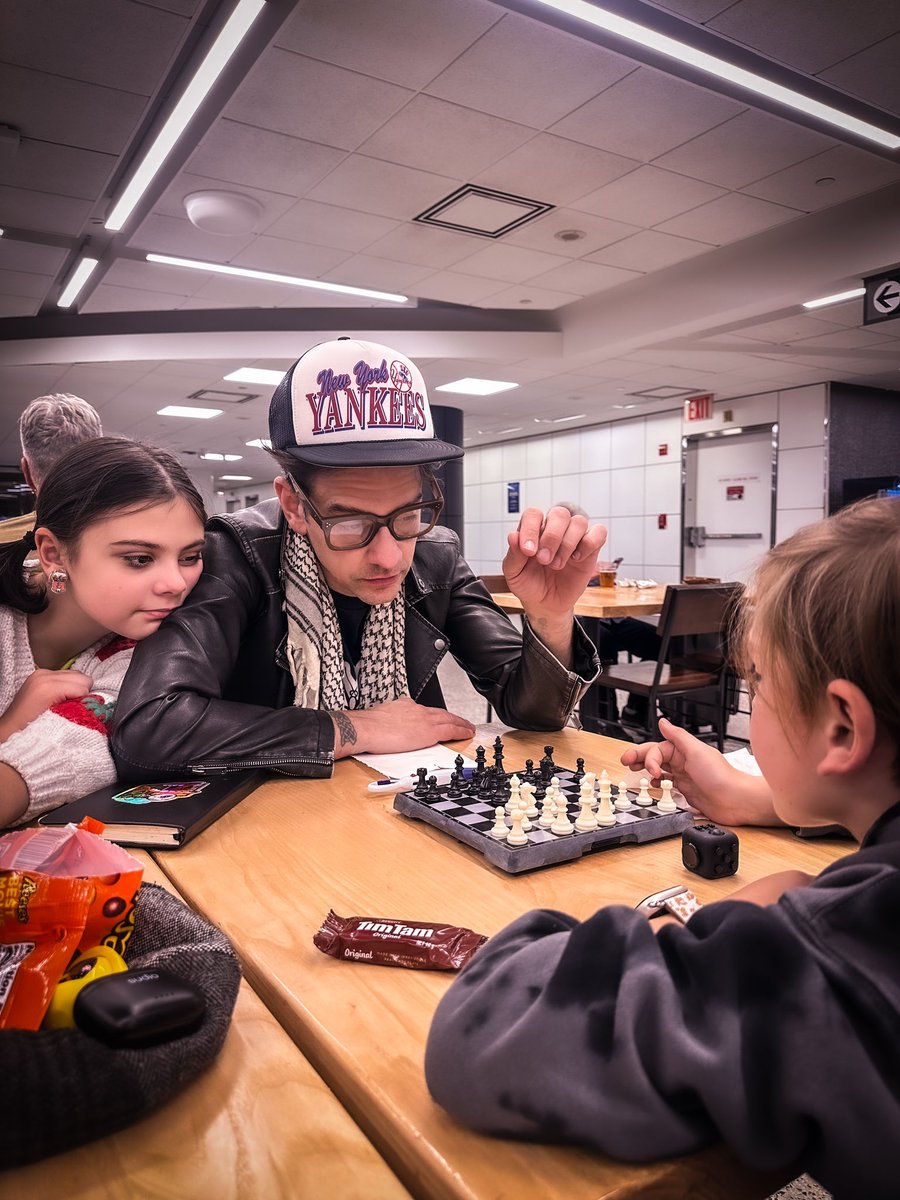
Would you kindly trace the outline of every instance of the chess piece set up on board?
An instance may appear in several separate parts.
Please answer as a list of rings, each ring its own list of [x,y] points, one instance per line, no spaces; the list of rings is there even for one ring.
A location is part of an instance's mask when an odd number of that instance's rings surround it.
[[[553,747],[548,745],[537,769],[532,760],[526,760],[523,776],[506,773],[503,766],[503,744],[499,736],[494,742],[494,766],[487,766],[484,747],[477,747],[475,768],[468,779],[463,770],[463,759],[459,755],[449,786],[443,793],[449,800],[475,794],[486,800],[506,798],[505,803],[495,806],[493,825],[487,835],[512,847],[528,845],[528,832],[536,825],[559,838],[614,826],[617,822],[616,811],[656,805],[657,811],[668,814],[678,811],[672,795],[672,783],[668,779],[661,782],[662,798],[657,802],[651,797],[649,779],[640,779],[638,795],[633,799],[629,796],[625,782],[620,782],[615,794],[607,771],[603,770],[598,780],[594,773],[584,771],[584,759],[577,758],[573,781],[578,787],[577,802],[580,810],[574,821],[568,815],[569,802],[561,787],[553,757]],[[427,778],[425,768],[419,770],[415,796],[424,797],[437,790],[436,778]]]

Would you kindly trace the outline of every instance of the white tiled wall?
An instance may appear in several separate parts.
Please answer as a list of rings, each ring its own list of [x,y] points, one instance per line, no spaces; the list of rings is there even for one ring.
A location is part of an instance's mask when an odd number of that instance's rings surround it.
[[[464,461],[466,556],[476,573],[498,573],[506,549],[505,533],[516,527],[519,514],[507,513],[507,483],[520,483],[520,510],[532,505],[544,509],[559,501],[573,501],[586,509],[592,521],[602,522],[609,530],[605,555],[624,558],[620,571],[631,576],[676,583],[680,577],[682,435],[739,426],[779,422],[779,462],[776,525],[778,539],[825,515],[827,383],[717,402],[709,422],[685,424],[681,409],[583,429],[468,450]],[[666,528],[658,528],[664,515]]]

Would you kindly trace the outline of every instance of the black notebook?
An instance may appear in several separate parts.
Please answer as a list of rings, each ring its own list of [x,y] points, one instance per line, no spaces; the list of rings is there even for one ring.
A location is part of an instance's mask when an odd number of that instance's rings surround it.
[[[87,815],[105,824],[102,837],[119,845],[152,848],[180,848],[223,815],[258,786],[266,775],[261,771],[243,771],[215,777],[173,777],[155,782],[132,785],[122,783],[100,789],[42,816],[38,824],[49,826],[62,826],[71,822],[76,824]]]

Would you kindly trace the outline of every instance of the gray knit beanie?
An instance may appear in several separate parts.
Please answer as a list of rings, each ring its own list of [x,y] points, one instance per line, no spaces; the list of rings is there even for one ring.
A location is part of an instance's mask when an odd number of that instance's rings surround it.
[[[207,1011],[200,1027],[193,1033],[162,1044],[140,1049],[113,1049],[75,1029],[36,1031],[7,1030],[0,1032],[0,1078],[14,1087],[16,1101],[5,1106],[0,1128],[0,1168],[12,1167],[47,1157],[122,1129],[167,1101],[202,1073],[217,1057],[227,1033],[240,982],[240,966],[227,937],[158,885],[144,883],[138,891],[135,929],[124,954],[130,968],[162,967],[197,987],[205,997]]]

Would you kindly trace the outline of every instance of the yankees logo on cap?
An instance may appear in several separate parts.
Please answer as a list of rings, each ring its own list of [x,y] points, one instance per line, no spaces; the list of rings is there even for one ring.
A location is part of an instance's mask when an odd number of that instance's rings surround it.
[[[269,431],[273,449],[287,453],[307,464],[327,467],[416,465],[460,458],[464,449],[436,438],[425,382],[417,366],[406,355],[379,344],[343,338],[314,346],[292,365],[273,393],[269,411]]]

